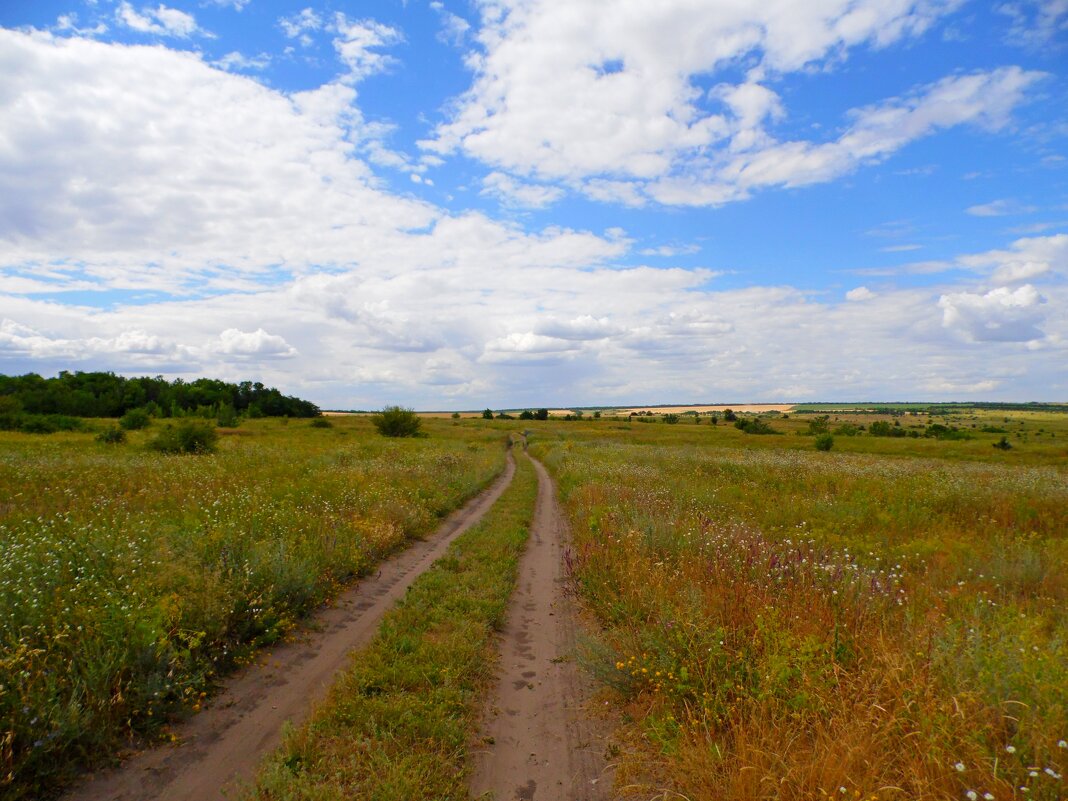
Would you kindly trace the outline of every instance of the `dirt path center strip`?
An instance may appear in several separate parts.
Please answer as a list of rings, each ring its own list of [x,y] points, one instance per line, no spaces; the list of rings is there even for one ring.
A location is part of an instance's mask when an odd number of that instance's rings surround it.
[[[604,747],[583,707],[589,695],[589,684],[574,661],[576,624],[571,601],[566,592],[563,558],[566,541],[566,523],[557,502],[554,486],[544,466],[532,459],[539,478],[538,498],[530,538],[520,564],[516,591],[511,600],[501,644],[499,675],[480,734],[485,747],[474,754],[470,788],[475,799],[490,793],[495,801],[602,801],[610,797],[610,779],[604,772]]]

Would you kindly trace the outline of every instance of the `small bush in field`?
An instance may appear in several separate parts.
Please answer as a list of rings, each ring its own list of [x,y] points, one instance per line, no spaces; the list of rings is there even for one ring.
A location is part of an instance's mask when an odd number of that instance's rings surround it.
[[[99,442],[109,444],[120,444],[126,442],[126,434],[125,430],[117,426],[112,426],[100,432],[95,439]]]
[[[333,428],[333,423],[329,420],[323,417],[319,417],[312,420],[309,426],[316,428]]]
[[[420,435],[421,421],[412,409],[394,405],[385,407],[382,411],[372,417],[372,422],[381,435],[392,437],[412,437]]]
[[[834,443],[834,437],[829,433],[825,433],[817,436],[814,443],[817,450],[826,452],[832,450]]]
[[[1007,451],[1013,448],[1012,444],[1003,435],[998,442],[993,443],[993,447],[1003,451]]]
[[[138,408],[127,411],[120,419],[119,424],[123,430],[138,430],[143,429],[149,426],[151,419],[148,413],[145,409]]]
[[[232,405],[226,404],[220,408],[217,418],[217,424],[219,427],[234,428],[239,426],[240,421],[236,411]]]
[[[180,454],[185,453],[196,454],[213,452],[218,438],[218,434],[210,423],[190,421],[182,422],[175,426],[169,424],[162,430],[149,443],[149,447],[160,452]]]

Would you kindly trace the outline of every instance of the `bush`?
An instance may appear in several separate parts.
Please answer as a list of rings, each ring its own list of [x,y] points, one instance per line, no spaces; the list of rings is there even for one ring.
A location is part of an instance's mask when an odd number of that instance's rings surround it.
[[[461,416],[459,412],[453,412],[451,416],[452,419],[456,420],[461,418]]]
[[[413,437],[419,434],[421,426],[421,420],[412,409],[394,405],[385,407],[382,411],[372,417],[372,422],[381,435],[392,437]]]
[[[723,418],[725,422],[736,422],[738,418],[733,410],[728,408],[723,411]]]
[[[150,425],[151,419],[147,411],[141,408],[136,408],[128,411],[119,419],[119,424],[122,429],[127,430],[142,430]]]
[[[779,433],[765,422],[757,418],[751,418],[749,419],[736,419],[734,424],[736,428],[748,434],[765,435]]]
[[[59,431],[80,431],[83,427],[83,422],[77,418],[64,415],[52,414],[46,415],[30,414],[19,416],[18,421],[18,429],[24,433],[49,434]]]
[[[233,406],[229,404],[225,404],[219,410],[217,418],[217,425],[221,427],[230,428],[238,427],[240,421],[236,411]]]
[[[859,435],[862,430],[852,423],[844,423],[834,429],[833,434],[836,435],[851,437]]]
[[[821,415],[812,419],[808,423],[808,429],[807,434],[815,436],[829,433],[829,416],[825,415]]]
[[[523,410],[519,415],[519,420],[531,420],[535,419],[533,411],[528,410]]]
[[[677,424],[680,418],[678,414],[671,413],[664,415],[663,419],[665,423],[670,424]]]
[[[544,421],[548,419],[549,413],[547,408],[539,408],[535,414],[535,419]]]
[[[196,454],[212,452],[219,437],[212,424],[187,420],[175,425],[169,424],[162,430],[149,443],[150,448],[165,453],[192,453]]]
[[[322,428],[326,429],[333,428],[333,423],[329,420],[320,416],[319,418],[315,418],[311,421],[310,426],[316,428]]]
[[[814,443],[817,450],[826,452],[832,450],[834,443],[834,437],[829,433],[824,433],[817,436]]]
[[[494,416],[491,409],[488,408],[482,411],[482,418],[485,419],[492,420]]]
[[[869,427],[869,436],[898,438],[907,436],[907,432],[899,427],[895,427],[886,421],[874,421]]]
[[[1007,439],[1005,436],[1002,436],[999,441],[992,444],[994,448],[1005,451],[1011,450],[1013,446]]]
[[[126,431],[118,426],[112,426],[101,431],[95,438],[99,442],[109,444],[120,444],[126,442]]]

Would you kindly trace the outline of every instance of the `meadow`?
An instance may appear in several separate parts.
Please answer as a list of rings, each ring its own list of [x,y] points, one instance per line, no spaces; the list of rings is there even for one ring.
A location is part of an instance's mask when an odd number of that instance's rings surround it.
[[[531,434],[531,449],[554,473],[573,525],[572,577],[595,625],[585,658],[619,712],[617,779],[622,797],[708,799],[1064,799],[1068,754],[1068,414],[967,410],[947,416],[842,414],[828,424],[868,428],[879,420],[918,431],[915,437],[836,436],[830,453],[815,450],[807,414],[765,418],[777,434],[756,437],[720,423],[639,424],[617,420],[549,424]],[[958,439],[919,438],[933,422],[969,432]],[[1012,448],[991,447],[1004,435]]]
[[[336,418],[328,428],[319,421],[266,419],[246,421],[239,429],[223,430],[217,453],[168,456],[144,447],[156,427],[131,432],[125,445],[97,442],[92,433],[28,434],[0,432],[0,798],[33,798],[129,743],[170,737],[168,723],[198,709],[221,675],[252,658],[256,647],[284,637],[303,614],[324,602],[408,539],[428,533],[443,516],[484,487],[504,466],[506,433],[492,428],[429,423],[429,438],[388,439],[377,436],[366,418]]]

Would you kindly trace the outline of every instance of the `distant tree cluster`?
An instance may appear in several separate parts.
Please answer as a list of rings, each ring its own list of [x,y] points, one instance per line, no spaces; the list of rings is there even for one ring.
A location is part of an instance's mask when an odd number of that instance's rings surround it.
[[[246,381],[236,384],[210,379],[168,381],[161,377],[126,378],[109,372],[63,372],[54,378],[45,378],[33,373],[20,376],[0,376],[0,428],[15,429],[55,422],[60,428],[69,427],[62,418],[123,418],[123,429],[132,430],[143,426],[149,417],[166,418],[193,417],[222,419],[223,424],[236,424],[236,415],[243,414],[251,417],[274,416],[309,418],[320,415],[320,409],[311,402],[283,394],[258,382]]]

